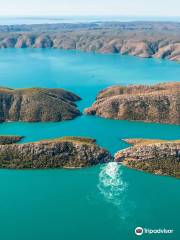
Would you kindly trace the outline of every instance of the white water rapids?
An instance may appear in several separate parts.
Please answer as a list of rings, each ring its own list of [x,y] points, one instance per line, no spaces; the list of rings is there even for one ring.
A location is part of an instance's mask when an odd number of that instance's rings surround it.
[[[127,189],[128,185],[127,184],[122,178],[122,174],[121,165],[116,163],[117,162],[111,162],[104,166],[103,166],[99,175],[99,179],[98,188],[99,189],[101,194],[104,196],[105,200],[114,204],[115,205],[119,206],[121,205],[123,200],[125,197],[125,193]]]

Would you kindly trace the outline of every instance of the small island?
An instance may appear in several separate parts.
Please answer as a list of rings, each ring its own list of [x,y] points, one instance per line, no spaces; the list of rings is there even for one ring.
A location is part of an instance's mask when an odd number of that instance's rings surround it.
[[[21,141],[24,137],[22,136],[2,136],[4,135],[0,136],[0,145],[3,145],[16,143]]]
[[[61,89],[34,88],[20,89],[0,88],[0,122],[11,121],[35,122],[46,121],[58,121],[69,120],[73,119],[81,114],[77,108],[75,102],[81,99],[80,97],[71,92]]]
[[[77,137],[64,137],[55,139],[39,141],[39,142],[20,144],[0,145],[0,168],[21,169],[33,169],[56,168],[79,168],[86,167],[108,162],[113,160],[113,158],[108,151],[104,149],[99,147],[94,139],[85,138]]]
[[[155,174],[159,175],[170,176],[180,178],[180,140],[171,140],[171,141],[151,139],[124,139],[124,141],[134,146],[121,150],[115,154],[115,162],[121,162],[128,167],[136,169]]]
[[[99,93],[94,104],[89,108],[85,109],[85,113],[89,115],[95,115],[100,116],[106,118],[124,120],[129,120],[149,122],[165,123],[176,124],[180,124],[180,82],[174,82],[172,83],[167,83],[154,85],[150,86],[146,85],[141,85],[119,86],[113,86],[108,88],[104,90]]]

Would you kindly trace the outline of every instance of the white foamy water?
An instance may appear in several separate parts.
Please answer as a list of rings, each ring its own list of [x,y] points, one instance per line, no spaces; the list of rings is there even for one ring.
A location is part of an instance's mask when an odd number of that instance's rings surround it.
[[[101,171],[99,175],[99,179],[98,188],[99,189],[101,194],[104,196],[105,200],[117,206],[121,206],[123,203],[125,196],[126,191],[128,187],[128,184],[123,180],[122,175],[121,165],[117,164],[116,162],[113,162],[109,163],[103,167],[102,167]]]

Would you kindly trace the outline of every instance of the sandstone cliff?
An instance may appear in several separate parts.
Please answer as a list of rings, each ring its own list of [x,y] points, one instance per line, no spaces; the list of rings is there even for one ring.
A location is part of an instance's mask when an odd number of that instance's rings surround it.
[[[139,23],[134,23],[129,26],[125,23],[119,26],[114,24],[107,23],[107,25],[96,26],[96,28],[90,28],[89,26],[82,28],[76,28],[76,24],[68,30],[65,28],[60,29],[56,28],[49,32],[48,28],[52,28],[50,24],[47,28],[42,28],[43,31],[40,30],[40,25],[36,26],[36,25],[29,29],[29,31],[21,32],[25,26],[19,26],[16,30],[15,26],[14,29],[18,32],[12,32],[13,28],[4,32],[0,32],[0,48],[47,48],[70,49],[92,52],[107,53],[115,53],[131,55],[146,58],[158,58],[167,59],[175,61],[180,61],[180,29],[179,25],[175,26],[171,29],[171,24],[168,26],[161,23],[150,26],[145,24],[144,26]]]
[[[85,138],[71,137],[65,137],[58,139],[43,141],[32,143],[20,144],[0,145],[0,168],[19,168],[17,169],[26,168],[76,168],[85,167],[107,162],[112,160],[111,155],[105,150],[96,145],[95,140]]]
[[[43,89],[39,88],[25,89],[12,89],[0,88],[0,122],[9,121],[27,121],[31,122],[44,121],[59,121],[72,119],[80,115],[80,111],[76,108],[75,101],[80,100],[80,97],[70,92],[66,91],[62,89]]]
[[[138,85],[133,85],[125,87],[123,86],[118,86],[110,87],[100,92],[95,103],[89,108],[85,109],[85,113],[91,115],[96,115],[107,118],[129,120],[134,120],[150,122],[170,123],[175,124],[180,124],[180,83],[167,83],[150,86]]]
[[[128,148],[120,151],[115,154],[115,161],[119,162],[123,162],[123,164],[131,168],[137,169],[156,174],[161,175],[165,175],[180,178],[180,140],[174,141],[153,140],[143,139],[125,139],[125,141],[129,143],[135,145]]]

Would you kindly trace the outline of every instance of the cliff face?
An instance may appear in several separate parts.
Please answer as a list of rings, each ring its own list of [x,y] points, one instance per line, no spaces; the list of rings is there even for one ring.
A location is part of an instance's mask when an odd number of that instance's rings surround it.
[[[131,168],[137,169],[156,174],[161,175],[165,175],[180,178],[180,140],[174,141],[153,140],[141,139],[125,139],[125,141],[135,146],[120,151],[115,154],[115,161],[120,162]]]
[[[41,88],[33,89],[16,89],[18,90],[10,89],[0,88],[0,122],[7,121],[27,121],[31,122],[42,121],[59,121],[72,119],[80,115],[80,113],[76,106],[74,102],[81,99],[78,96],[70,92],[66,91],[62,89],[39,89]]]
[[[66,137],[53,140],[36,142],[37,143],[18,144],[4,145],[0,145],[0,168],[55,168],[74,168],[85,167],[107,162],[112,160],[111,155],[105,150],[96,145],[94,140],[90,139],[73,137]]]
[[[0,136],[0,145],[3,145],[16,143],[20,141],[22,141],[20,140],[24,137],[20,136]]]
[[[117,86],[108,88],[100,92],[95,103],[89,108],[85,109],[85,113],[91,115],[96,115],[107,118],[129,120],[134,120],[150,122],[170,123],[175,124],[180,124],[180,83],[170,83],[160,84],[152,86],[135,85],[125,87],[121,86]]]
[[[172,31],[166,31],[162,28],[158,30],[158,28],[156,25],[153,29],[139,28],[122,28],[118,30],[115,26],[110,26],[104,29],[82,29],[67,31],[67,30],[56,32],[49,31],[44,32],[32,30],[34,32],[18,32],[0,33],[0,48],[47,48],[70,49],[85,51],[89,51],[103,53],[114,53],[125,54],[147,58],[152,58],[150,57],[167,59],[176,61],[180,61],[180,35],[179,28],[176,28]]]

